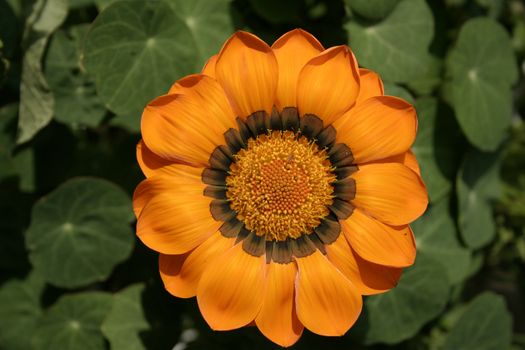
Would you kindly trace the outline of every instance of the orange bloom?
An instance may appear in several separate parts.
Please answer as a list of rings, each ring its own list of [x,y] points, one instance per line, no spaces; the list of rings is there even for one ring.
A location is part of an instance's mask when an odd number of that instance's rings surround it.
[[[137,222],[137,234],[144,244],[160,253],[159,266],[166,289],[175,296],[185,298],[196,296],[199,307],[207,323],[215,330],[231,330],[254,323],[267,338],[282,346],[290,346],[298,340],[305,327],[315,333],[328,336],[343,335],[356,321],[362,309],[362,296],[385,292],[396,285],[403,268],[413,264],[416,252],[413,234],[408,224],[420,216],[427,207],[427,192],[419,174],[418,164],[410,148],[416,136],[417,122],[415,109],[403,99],[384,95],[382,82],[376,73],[359,67],[349,47],[339,46],[326,49],[309,33],[297,29],[283,35],[270,47],[251,33],[237,32],[226,42],[219,54],[210,59],[201,73],[185,77],[176,82],[167,94],[150,102],[142,115],[142,139],[137,148],[137,160],[147,178],[137,187],[133,201]]]

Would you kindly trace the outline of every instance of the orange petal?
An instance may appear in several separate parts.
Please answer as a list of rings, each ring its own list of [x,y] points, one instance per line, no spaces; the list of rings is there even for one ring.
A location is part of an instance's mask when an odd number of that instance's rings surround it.
[[[296,29],[286,33],[282,36],[271,46],[277,60],[279,69],[276,102],[277,107],[281,110],[285,107],[296,107],[296,93],[299,74],[304,65],[312,58],[324,50],[323,46],[318,42],[316,38],[306,31],[300,29]]]
[[[215,69],[216,64],[218,56],[217,54],[212,56],[211,56],[205,64],[202,70],[202,74],[204,74],[211,77],[216,78]]]
[[[269,46],[255,35],[240,31],[231,36],[219,53],[215,67],[216,78],[224,88],[235,111],[243,119],[256,111],[265,111],[270,114],[274,103],[278,74],[278,65],[273,52]]]
[[[175,161],[183,161],[202,166],[207,165],[210,154],[216,146],[224,143],[223,133],[228,129],[236,126],[235,117],[222,88],[214,79],[204,75],[193,75],[180,80],[178,83],[184,91],[182,94],[174,94],[162,96],[149,103],[142,115],[141,128],[143,139],[148,148],[161,157]]]
[[[297,281],[297,293],[296,300],[298,317],[307,329],[318,334],[328,336],[341,336],[355,323],[362,309],[362,299],[356,287],[323,255],[318,250],[308,257],[296,259],[299,270]]]
[[[360,79],[360,87],[359,94],[357,98],[356,104],[362,103],[362,102],[371,97],[384,95],[384,87],[382,82],[378,74],[373,71],[367,69],[361,68],[359,69]]]
[[[359,256],[368,261],[377,264],[395,267],[404,267],[412,265],[414,261],[416,253],[415,243],[412,231],[408,225],[400,226],[393,226],[387,225],[366,215],[358,209],[355,209],[351,216],[347,219],[341,222],[343,232],[352,248]]]
[[[384,266],[371,263],[363,259],[352,250],[342,233],[334,243],[325,246],[329,260],[358,288],[360,294],[365,295],[371,295],[384,292],[394,287],[401,276],[402,269]]]
[[[195,186],[202,188],[201,179],[201,174],[204,168],[196,168],[181,164],[174,163],[166,167],[153,170],[158,176],[142,181],[137,187],[134,192],[133,199],[133,209],[137,218],[139,217],[145,205],[155,196],[164,193],[168,193],[176,190],[176,187]]]
[[[428,197],[426,189],[419,176],[413,171],[404,165],[397,163],[380,163],[372,164],[360,165],[358,171],[352,174],[356,182],[356,194],[353,200],[353,204],[357,207],[362,209],[377,219],[385,223],[393,225],[402,225],[407,224],[415,220],[425,212],[428,202]]]
[[[180,255],[170,255],[160,254],[159,259],[159,268],[161,277],[165,287],[168,292],[175,296],[183,298],[189,298],[195,296],[197,292],[197,287],[202,274],[205,269],[216,257],[224,252],[233,245],[233,239],[226,238],[217,232],[209,237],[209,238],[196,248],[188,253]]]
[[[419,164],[414,153],[409,149],[408,151],[392,156],[372,162],[373,163],[400,163],[406,166],[416,173],[421,177],[420,169]]]
[[[281,346],[286,347],[293,345],[300,337],[304,328],[297,318],[294,302],[294,297],[295,281],[297,273],[297,268],[294,263],[284,264],[278,264],[273,262],[268,265],[267,274],[266,291],[261,309],[255,321],[257,326],[264,335],[275,343]]]
[[[325,125],[331,124],[339,116],[351,107],[355,102],[359,92],[359,73],[356,60],[350,49],[346,46],[337,46],[324,51],[317,56],[308,61],[301,71],[299,77],[297,91],[297,105],[301,116],[307,114],[313,114],[323,119]]]
[[[246,325],[253,321],[261,308],[265,291],[265,277],[264,273],[265,263],[265,256],[255,257],[246,253],[242,248],[242,244],[238,244],[222,255],[218,257],[205,270],[198,285],[197,296],[198,305],[203,316],[213,330],[229,330],[238,328]]]
[[[151,177],[155,175],[177,175],[180,171],[184,171],[199,177],[202,172],[203,168],[191,167],[185,166],[189,164],[174,163],[173,161],[165,159],[157,155],[147,148],[142,139],[140,140],[136,148],[136,155],[139,166],[146,177]]]
[[[356,163],[362,163],[384,158],[407,151],[415,140],[417,128],[417,119],[415,109],[407,102],[396,97],[388,96],[377,96],[368,99],[346,113],[333,124],[337,131],[337,142],[346,143],[351,149]]]
[[[204,185],[200,182],[188,180],[184,185],[176,184],[171,177],[160,177],[156,176],[143,181],[136,190],[134,196],[134,204],[140,207],[140,203],[146,203],[140,213],[137,223],[137,234],[144,244],[152,249],[165,254],[182,254],[194,248],[203,242],[211,235],[217,231],[220,226],[220,222],[215,221],[210,214],[210,199],[203,195]]]

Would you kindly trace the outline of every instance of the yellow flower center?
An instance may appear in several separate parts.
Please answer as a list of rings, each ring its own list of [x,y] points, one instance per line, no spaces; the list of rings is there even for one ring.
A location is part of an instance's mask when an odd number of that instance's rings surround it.
[[[228,190],[226,194],[232,209],[236,211],[238,219],[244,222],[246,228],[259,236],[264,236],[266,240],[275,240],[282,241],[288,238],[297,238],[304,234],[309,234],[329,212],[328,206],[332,204],[334,190],[332,184],[336,178],[332,171],[326,152],[305,137],[290,131],[274,131],[269,134],[250,139],[245,149],[241,149],[235,156],[235,161],[231,166],[226,182]]]

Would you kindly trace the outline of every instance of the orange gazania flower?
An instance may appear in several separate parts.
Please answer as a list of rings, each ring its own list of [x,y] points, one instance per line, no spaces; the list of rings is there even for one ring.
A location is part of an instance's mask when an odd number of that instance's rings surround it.
[[[144,244],[160,253],[159,268],[166,289],[175,296],[185,298],[196,296],[199,307],[207,323],[215,330],[231,330],[254,323],[267,338],[283,346],[290,346],[298,340],[304,328],[321,335],[342,335],[354,324],[362,309],[362,296],[385,292],[396,285],[403,268],[413,264],[416,252],[413,234],[408,224],[420,216],[427,206],[427,193],[419,174],[418,164],[410,148],[416,136],[417,120],[414,108],[404,100],[384,95],[382,82],[374,72],[359,68],[349,46],[339,46],[326,49],[310,34],[301,30],[294,30],[282,36],[270,47],[256,36],[246,32],[236,32],[224,45],[219,54],[210,59],[201,73],[185,77],[176,82],[167,94],[149,102],[142,116],[142,139],[137,148],[137,160],[147,178],[137,187],[133,200],[137,221],[137,234]]]

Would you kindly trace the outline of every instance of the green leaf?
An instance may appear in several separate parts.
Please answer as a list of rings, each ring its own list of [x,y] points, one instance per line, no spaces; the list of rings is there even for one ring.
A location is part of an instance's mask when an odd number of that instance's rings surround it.
[[[466,308],[454,327],[449,334],[445,341],[444,350],[492,350],[509,349],[511,344],[512,330],[512,318],[506,308],[505,302],[502,297],[490,292],[486,292],[477,296]]]
[[[151,99],[165,93],[177,79],[196,70],[199,54],[191,32],[186,24],[175,13],[172,7],[163,1],[117,1],[106,8],[95,20],[85,41],[84,51],[86,68],[94,78],[98,94],[108,108],[117,114],[127,115],[142,110]]]
[[[345,0],[346,4],[354,11],[360,15],[369,19],[378,20],[383,18],[390,13],[391,13],[400,0]]]
[[[45,76],[55,97],[54,114],[55,119],[75,127],[82,125],[94,127],[100,123],[106,114],[106,110],[96,94],[94,83],[89,78],[80,63],[81,46],[88,29],[87,25],[72,26],[67,30],[59,30],[52,36],[46,58]]]
[[[434,24],[432,12],[424,0],[402,0],[384,21],[371,25],[365,25],[358,22],[348,22],[345,26],[350,36],[349,44],[353,50],[360,65],[369,68],[378,72],[384,81],[395,82],[407,82],[412,80],[425,78],[436,73],[430,63],[434,60],[427,51],[433,36]]]
[[[416,239],[418,252],[419,251],[439,262],[446,270],[449,281],[453,284],[457,284],[466,278],[469,272],[471,261],[471,256],[470,251],[462,246],[458,239],[458,233],[453,219],[450,212],[448,198],[444,198],[436,204],[432,205],[425,215],[415,222],[410,225],[414,231]]]
[[[26,240],[31,262],[47,281],[57,286],[72,288],[86,285],[96,281],[101,281],[108,277],[115,265],[127,258],[131,252],[134,240],[129,224],[133,219],[129,196],[119,188],[106,180],[91,178],[76,178],[64,183],[53,192],[36,203],[33,208],[30,226],[27,233]]]
[[[54,101],[52,92],[50,91],[42,70],[42,59],[47,43],[50,34],[64,21],[67,14],[67,0],[39,0],[34,3],[33,10],[28,19],[26,25],[26,36],[27,48],[24,54],[22,65],[22,71],[20,93],[19,133],[17,143],[23,143],[29,141],[37,132],[49,123],[52,118]]]
[[[384,91],[385,95],[396,96],[405,100],[413,104],[414,102],[414,97],[404,88],[398,85],[391,83],[386,82],[388,83],[384,83]]]
[[[446,61],[447,74],[450,78],[444,89],[444,93],[447,100],[453,107],[462,130],[473,145],[485,151],[492,151],[496,149],[503,139],[510,124],[512,112],[512,95],[510,87],[516,81],[518,73],[510,39],[504,28],[495,21],[485,18],[476,18],[465,23],[461,29],[455,46],[450,52]]]
[[[440,106],[435,98],[427,97],[429,98],[421,98],[416,101],[415,106],[418,116],[418,132],[416,140],[412,148],[420,164],[422,177],[427,187],[431,202],[436,202],[451,192],[452,188],[452,184],[456,176],[459,160],[462,138],[455,121],[448,113],[440,113]]]
[[[141,339],[140,332],[150,328],[143,311],[141,298],[144,290],[144,285],[133,285],[114,295],[114,300],[112,308],[102,325],[102,332],[109,341],[111,345],[111,350],[145,350],[146,348]]]
[[[31,348],[29,335],[33,333],[38,321],[42,315],[40,303],[40,298],[45,285],[43,279],[34,272],[24,280],[11,280],[5,283],[0,289],[0,348],[12,350],[27,350]]]
[[[74,295],[65,295],[45,313],[38,325],[32,337],[32,343],[35,350],[61,349],[62,350],[92,350],[105,348],[105,341],[99,328],[111,307],[112,299],[110,294],[98,292],[88,292]]]
[[[449,284],[446,271],[438,262],[428,257],[423,253],[419,253],[415,265],[407,269],[396,287],[387,293],[375,296],[371,296],[366,299],[366,315],[364,321],[368,326],[365,335],[365,344],[381,343],[394,344],[414,336],[429,321],[438,315],[443,309],[448,300],[449,290]]]
[[[472,149],[466,155],[457,178],[458,209],[459,213],[458,222],[461,234],[464,241],[470,248],[478,249],[487,244],[494,238],[496,231],[492,209],[491,200],[499,197],[500,189],[499,173],[500,165],[498,154],[482,153]]]
[[[169,0],[168,2],[172,7],[176,15],[184,21],[192,35],[196,46],[199,58],[197,64],[198,69],[213,55],[218,53],[224,43],[233,32],[234,28],[230,13],[231,0],[216,0],[212,1],[206,0],[194,0],[190,1],[184,0]],[[290,8],[291,3],[296,1],[286,1],[287,8]],[[267,0],[264,4],[268,5]]]

